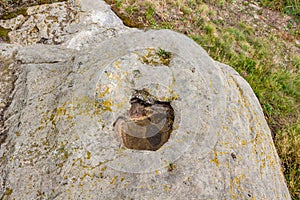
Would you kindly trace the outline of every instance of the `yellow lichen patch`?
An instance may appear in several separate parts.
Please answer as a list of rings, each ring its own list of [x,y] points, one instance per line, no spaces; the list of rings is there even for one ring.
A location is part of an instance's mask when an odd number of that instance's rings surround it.
[[[108,72],[105,73],[108,78],[111,79],[112,79],[112,73]]]
[[[7,188],[6,187],[5,192],[4,194],[8,196],[12,194],[13,193],[13,189],[11,188]]]
[[[229,153],[224,151],[219,151],[218,154],[221,155],[227,155]]]
[[[118,176],[117,176],[113,177],[113,178],[110,183],[111,184],[115,185],[117,180]]]
[[[240,141],[242,146],[246,146],[247,142],[244,140],[242,140]]]
[[[220,143],[224,146],[227,147],[227,146],[231,147],[232,145],[232,143],[231,142],[222,140]]]
[[[103,178],[103,175],[104,171],[108,168],[105,166],[101,168],[100,171],[102,172],[99,173],[99,177],[102,178]]]
[[[63,167],[64,162],[63,164],[63,162],[61,163],[56,164],[56,166],[61,167],[59,168]]]
[[[70,180],[74,183],[77,182],[77,178],[74,177]]]
[[[37,196],[41,196],[42,194],[43,193],[39,190],[36,191],[37,195]]]
[[[80,116],[90,116],[91,114],[98,115],[106,111],[111,111],[111,108],[112,102],[108,100],[100,102],[101,101],[98,101],[93,98],[85,97],[80,97],[82,98],[77,98],[73,100],[72,105],[73,103],[73,110],[74,114],[73,115]],[[72,115],[71,115],[66,117],[68,119],[72,119]],[[92,111],[93,113],[90,112]]]
[[[66,113],[66,108],[64,107],[58,107],[56,110],[56,114],[59,116],[65,115]]]
[[[104,171],[108,168],[105,166],[101,168],[101,171]]]
[[[219,162],[217,156],[217,152],[215,148],[214,151],[214,158],[210,160],[210,161],[215,163],[218,168],[219,166]]]
[[[152,48],[148,48],[147,51],[147,53],[141,54],[139,58],[140,59],[142,63],[149,65],[154,65],[154,66],[158,65],[162,65],[169,66],[172,57],[172,53],[165,50],[161,48],[156,49]]]
[[[91,157],[91,153],[92,152],[88,151],[87,150],[86,159],[90,159]]]
[[[70,102],[66,102],[64,103],[56,108],[55,108],[52,110],[47,110],[42,113],[41,114],[40,126],[34,131],[41,131],[45,129],[49,125],[55,128],[58,122],[62,121],[67,120],[73,119],[72,109],[73,109],[72,105],[74,105]],[[66,106],[67,105],[69,106]]]
[[[121,68],[119,59],[118,61],[114,62],[113,66],[119,69]]]
[[[228,126],[224,126],[223,124],[222,128],[225,132],[226,131],[228,130]]]
[[[148,64],[150,62],[148,61],[150,57],[154,55],[155,49],[153,48],[148,48],[147,50],[147,54],[142,54],[141,57],[141,61],[144,63]]]
[[[104,109],[104,111],[109,110],[107,111],[112,111],[111,106],[112,106],[112,102],[108,100],[106,100],[102,102],[102,104],[104,107],[103,111]]]
[[[169,97],[165,97],[160,101],[171,102],[178,99],[179,97],[180,96],[173,91],[174,90],[169,89],[169,92],[170,96]]]
[[[77,164],[78,165],[77,163],[79,162],[79,166],[82,166],[82,159],[81,158],[78,158],[73,160],[74,162],[72,164],[72,166],[75,166]]]
[[[237,196],[233,191],[233,181],[231,178],[230,183],[230,194],[232,195],[232,199],[238,200],[236,199],[238,199]]]
[[[171,188],[170,185],[165,184],[164,187],[164,191],[168,192],[170,189]]]
[[[242,187],[241,189],[241,184],[242,180],[246,179],[244,174],[239,175],[241,176],[234,177],[230,179],[230,191],[233,198],[234,199],[239,199],[242,197],[237,195],[243,193]],[[238,192],[238,194],[235,193]]]
[[[66,120],[72,120],[73,118],[73,116],[69,115],[67,115],[66,118]]]
[[[261,161],[260,169],[267,167],[266,166],[266,159],[264,157]]]
[[[88,173],[84,173],[82,177],[80,177],[80,180],[82,181],[87,177],[91,177],[89,178],[93,179],[93,175],[91,175]]]
[[[100,99],[104,97],[108,94],[110,93],[110,87],[108,85],[102,86],[103,85],[99,86],[96,88],[96,90],[97,92],[95,97],[97,98],[101,98]]]
[[[180,139],[178,139],[174,140],[178,143],[182,143],[186,142],[186,140]],[[189,133],[188,132],[188,134],[189,134]]]
[[[101,102],[97,102],[96,100],[94,109],[94,114],[98,115],[104,112],[108,111],[112,112],[111,105],[112,107],[112,101],[110,100],[105,100]]]

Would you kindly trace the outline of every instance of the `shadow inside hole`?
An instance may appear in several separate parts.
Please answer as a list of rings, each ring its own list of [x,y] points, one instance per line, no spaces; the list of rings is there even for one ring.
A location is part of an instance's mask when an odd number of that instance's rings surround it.
[[[174,115],[174,111],[170,103],[171,102],[164,102],[156,100],[156,99],[144,90],[135,90],[133,96],[130,100],[131,106],[129,110],[126,115],[118,118],[114,124],[114,128],[118,133],[122,139],[123,145],[130,149],[141,150],[145,150],[156,151],[167,142],[173,129],[173,125],[175,117]]]

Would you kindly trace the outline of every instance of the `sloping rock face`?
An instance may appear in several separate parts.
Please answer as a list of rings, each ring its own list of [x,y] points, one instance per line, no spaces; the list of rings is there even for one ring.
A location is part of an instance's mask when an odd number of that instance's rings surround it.
[[[0,158],[1,182],[0,193],[1,199],[290,199],[270,132],[259,103],[248,83],[230,67],[212,60],[202,48],[185,36],[168,30],[152,31],[144,32],[119,26],[111,37],[103,36],[98,40],[101,31],[88,32],[83,30],[73,34],[60,45],[45,45],[41,44],[29,46],[1,45],[1,54],[17,63],[20,73],[14,84],[11,102],[4,115],[5,136],[1,141]],[[81,4],[86,13],[100,13],[101,9],[91,9],[85,4]]]

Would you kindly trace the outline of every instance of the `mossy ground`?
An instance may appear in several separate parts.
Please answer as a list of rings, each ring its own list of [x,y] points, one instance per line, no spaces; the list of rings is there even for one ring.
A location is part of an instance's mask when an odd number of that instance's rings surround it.
[[[0,26],[0,41],[4,41],[9,42],[9,39],[8,34],[10,30],[11,29],[6,29]]]
[[[274,142],[281,160],[284,173],[293,199],[300,199],[300,117],[299,113],[300,97],[300,77],[299,73],[300,65],[300,15],[299,11],[300,5],[299,1],[270,1],[266,0],[258,1],[232,1],[216,0],[212,1],[190,0],[164,0],[160,1],[148,0],[106,0],[117,14],[123,20],[124,24],[132,27],[161,29],[165,28],[186,34],[208,51],[211,57],[235,68],[250,84],[259,99],[272,132]]]

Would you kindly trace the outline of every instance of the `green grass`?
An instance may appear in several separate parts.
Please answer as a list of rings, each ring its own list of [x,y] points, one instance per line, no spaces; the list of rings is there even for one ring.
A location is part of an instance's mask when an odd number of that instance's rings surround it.
[[[13,12],[8,12],[1,16],[1,19],[5,19],[4,20],[13,18],[18,16],[19,15],[27,16],[27,8],[20,8]]]
[[[299,199],[300,195],[300,149],[300,115],[299,111],[300,99],[300,77],[299,73],[300,63],[300,58],[299,51],[293,51],[291,47],[298,48],[294,41],[290,42],[294,37],[299,38],[299,23],[296,21],[299,14],[299,1],[270,1],[266,0],[260,1],[261,5],[270,7],[274,10],[276,10],[293,15],[292,22],[297,22],[297,27],[293,29],[292,25],[287,27],[288,37],[282,37],[285,33],[277,31],[273,34],[268,32],[270,27],[262,27],[236,18],[224,17],[220,18],[218,11],[226,10],[231,1],[215,0],[207,4],[202,1],[187,0],[185,1],[161,1],[164,3],[157,3],[156,1],[128,0],[123,5],[124,9],[132,10],[131,7],[134,6],[135,10],[126,16],[129,20],[134,21],[139,17],[142,18],[144,27],[158,29],[167,27],[179,32],[186,34],[203,47],[210,55],[214,59],[232,66],[236,70],[248,81],[259,100],[261,104],[266,118],[271,129],[276,147],[282,163],[284,173],[293,199]],[[158,15],[162,15],[164,20],[154,17]],[[117,14],[121,14],[120,10],[115,10]],[[261,15],[264,13],[260,10],[257,14]],[[114,0],[110,0],[110,4],[114,4]],[[243,3],[245,7],[250,3]],[[174,15],[177,16],[174,20]]]
[[[260,0],[261,5],[268,7],[272,9],[280,11],[290,15],[298,15],[300,18],[300,1],[298,0]]]
[[[0,26],[0,38],[1,40],[9,42],[9,36],[8,35],[9,31],[12,31],[10,29],[6,29]]]

